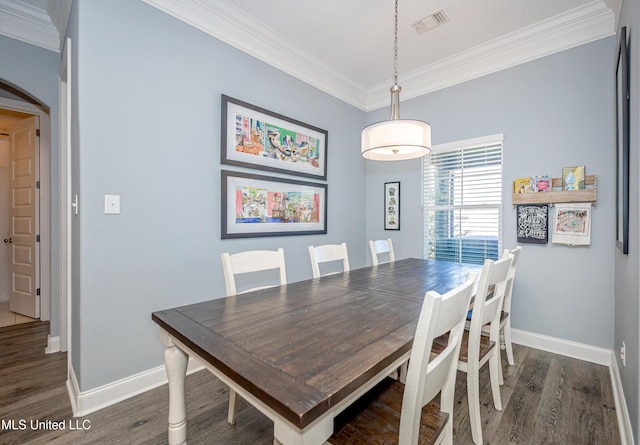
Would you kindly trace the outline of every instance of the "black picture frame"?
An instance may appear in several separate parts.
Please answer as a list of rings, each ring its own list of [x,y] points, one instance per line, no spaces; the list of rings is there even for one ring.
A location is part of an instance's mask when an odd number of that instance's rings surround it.
[[[394,182],[386,182],[384,185],[384,230],[400,230],[400,182],[396,181]]]
[[[549,208],[548,204],[520,204],[516,206],[517,210],[517,225],[516,230],[518,243],[547,244],[548,240],[549,216]]]
[[[221,170],[221,239],[323,234],[327,234],[327,210],[328,186],[324,183],[316,183],[285,178],[265,176],[235,171]]]
[[[628,254],[629,244],[629,127],[630,123],[629,106],[629,57],[626,27],[622,27],[620,31],[616,69],[616,244],[623,254]]]
[[[221,164],[237,166],[322,180],[327,180],[328,131],[319,128],[246,102],[222,94],[221,99]]]

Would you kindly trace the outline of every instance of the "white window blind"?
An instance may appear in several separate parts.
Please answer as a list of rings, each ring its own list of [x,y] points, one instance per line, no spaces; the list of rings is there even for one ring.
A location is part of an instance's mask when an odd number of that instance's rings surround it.
[[[423,178],[424,182],[423,257],[431,260],[483,264],[486,258],[498,259],[502,248],[502,134],[479,140],[461,142],[434,148],[431,154],[424,158]]]

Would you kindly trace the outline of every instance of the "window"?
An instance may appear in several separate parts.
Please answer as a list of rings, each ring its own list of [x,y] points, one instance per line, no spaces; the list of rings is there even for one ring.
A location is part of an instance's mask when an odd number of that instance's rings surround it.
[[[423,175],[424,184],[423,247],[423,257],[430,260],[482,264],[486,258],[498,259],[502,248],[502,162],[503,134],[437,146],[433,148],[432,153],[424,158]]]

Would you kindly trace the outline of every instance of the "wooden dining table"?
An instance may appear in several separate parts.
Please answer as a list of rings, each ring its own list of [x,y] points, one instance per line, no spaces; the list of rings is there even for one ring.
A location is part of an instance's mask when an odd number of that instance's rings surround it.
[[[409,358],[412,342],[425,292],[431,290],[444,293],[463,283],[469,271],[479,272],[482,266],[415,259],[405,259],[394,262],[248,293],[155,312],[151,317],[160,327],[169,387],[169,417],[168,440],[171,445],[186,443],[186,404],[184,387],[188,356],[197,358],[205,367],[246,400],[274,422],[274,441],[287,445],[322,444],[332,435],[334,417]]]

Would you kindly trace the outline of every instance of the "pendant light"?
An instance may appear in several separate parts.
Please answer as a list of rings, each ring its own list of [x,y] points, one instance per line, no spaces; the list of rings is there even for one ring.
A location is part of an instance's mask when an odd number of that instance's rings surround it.
[[[431,152],[431,128],[429,124],[422,121],[401,119],[399,110],[400,102],[399,96],[401,88],[398,84],[398,0],[395,0],[395,28],[394,51],[394,84],[391,88],[391,111],[389,120],[372,124],[363,129],[361,137],[361,153],[364,158],[379,161],[397,161],[418,158]]]

